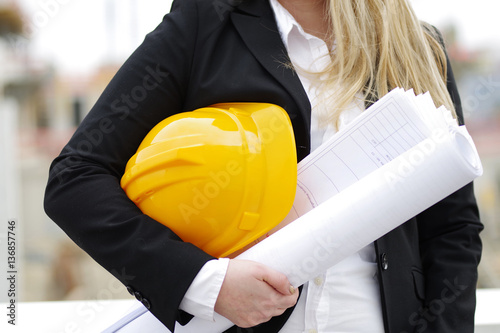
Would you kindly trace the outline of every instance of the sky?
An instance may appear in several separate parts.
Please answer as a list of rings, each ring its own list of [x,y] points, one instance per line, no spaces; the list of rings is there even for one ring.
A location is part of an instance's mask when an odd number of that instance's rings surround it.
[[[29,48],[37,58],[52,62],[61,72],[76,73],[91,71],[104,61],[111,60],[122,62],[139,44],[147,33],[153,29],[170,9],[171,0],[18,0],[25,14],[30,38]],[[488,47],[494,47],[500,50],[500,0],[410,0],[418,16],[422,19],[441,28],[451,23],[457,26],[460,41],[472,49]]]

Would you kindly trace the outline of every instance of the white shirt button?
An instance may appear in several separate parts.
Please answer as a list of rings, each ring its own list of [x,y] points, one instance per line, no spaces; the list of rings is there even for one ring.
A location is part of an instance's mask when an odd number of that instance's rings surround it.
[[[322,277],[316,277],[314,280],[315,285],[320,286],[322,285],[324,281]]]
[[[310,333],[317,333],[319,332],[315,329],[311,329],[307,332]]]

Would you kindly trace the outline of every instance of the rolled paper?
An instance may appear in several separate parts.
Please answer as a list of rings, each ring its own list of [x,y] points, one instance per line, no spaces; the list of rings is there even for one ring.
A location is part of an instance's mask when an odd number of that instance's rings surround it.
[[[299,286],[330,268],[351,254],[355,253],[374,241],[470,182],[483,172],[477,154],[467,137],[461,131],[437,138],[440,142],[433,138],[426,139],[416,146],[342,191],[240,255],[238,258],[257,261],[281,272],[287,276],[292,285]]]

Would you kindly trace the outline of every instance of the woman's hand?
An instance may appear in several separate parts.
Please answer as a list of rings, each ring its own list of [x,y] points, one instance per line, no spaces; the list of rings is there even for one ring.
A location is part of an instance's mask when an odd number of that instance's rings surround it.
[[[215,311],[230,320],[236,325],[243,328],[255,326],[283,313],[286,309],[295,305],[299,294],[289,282],[286,276],[264,265],[252,261],[232,259],[229,263],[225,278],[215,305]]]

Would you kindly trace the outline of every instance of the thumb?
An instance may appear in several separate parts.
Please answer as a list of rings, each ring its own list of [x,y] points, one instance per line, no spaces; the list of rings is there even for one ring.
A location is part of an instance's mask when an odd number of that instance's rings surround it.
[[[263,280],[280,293],[284,295],[291,295],[295,293],[295,289],[289,282],[287,277],[283,274],[279,272],[272,270],[273,269],[268,269],[263,276]]]

